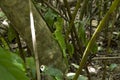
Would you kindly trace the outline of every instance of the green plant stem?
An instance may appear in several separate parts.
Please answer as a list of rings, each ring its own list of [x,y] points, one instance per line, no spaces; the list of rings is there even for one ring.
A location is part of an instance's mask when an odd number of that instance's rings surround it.
[[[90,1],[89,6],[88,6],[90,10],[87,11],[89,11],[90,19],[90,26],[89,24],[90,28],[89,33],[90,31],[89,40],[91,38],[92,34],[92,16],[93,18],[92,11],[92,1]]]
[[[73,30],[75,35],[76,41],[77,39],[77,44],[79,48],[79,52],[82,54],[83,54],[83,50],[82,47],[83,49],[81,41],[78,36],[77,33],[77,32],[74,25],[73,26]]]
[[[83,16],[86,10],[86,7],[89,1],[90,0],[84,0],[83,5],[81,8],[80,15],[80,17],[79,17],[81,21],[83,18]]]
[[[80,6],[81,0],[78,0],[77,5],[76,3],[75,11],[73,13],[71,21],[70,19],[70,24],[68,28],[67,27],[66,37],[65,35],[66,40],[68,40],[69,34],[72,28],[72,27],[74,24],[75,17],[77,13]]]
[[[68,14],[70,19],[72,19],[72,16],[70,11],[70,7],[67,1],[68,0],[63,0],[64,2],[65,7],[66,6]]]
[[[111,32],[106,35],[108,36],[107,39],[108,39],[106,52],[108,55],[110,53],[109,49],[110,51],[110,46],[112,38],[112,34],[114,26],[116,19],[116,14],[117,16],[116,12],[114,12],[112,18],[113,22],[112,20],[112,25],[110,31]],[[104,64],[104,70],[102,80],[105,80],[106,77],[107,65],[108,62],[104,60],[103,62]]]
[[[93,46],[94,41],[95,43],[96,38],[104,26],[105,24],[108,20],[110,16],[113,12],[118,6],[120,2],[120,0],[114,0],[109,10],[106,14],[105,16],[99,24],[93,35],[90,40],[84,52],[81,62],[79,66],[79,68],[76,72],[75,76],[74,76],[73,80],[77,80],[77,77],[78,79],[80,72],[81,74],[82,69],[87,61],[88,56],[90,52],[90,50]]]
[[[103,61],[104,66],[103,69],[103,75],[102,80],[105,80],[106,76],[107,67],[107,63],[104,59]]]
[[[75,17],[80,6],[80,2],[82,1],[79,0],[76,6],[75,11],[73,14],[73,16],[70,11],[70,7],[67,1],[68,0],[63,0],[64,2],[65,7],[66,5],[67,10],[70,20],[70,28],[73,28],[73,30],[70,29],[71,32],[72,33],[74,33],[76,40],[77,38],[77,43],[79,47],[80,53],[84,52],[82,51],[82,47],[80,43],[80,40],[78,39],[77,32],[75,28],[74,21]],[[68,32],[68,36],[69,34],[70,32]],[[72,35],[71,36],[74,38]],[[79,3],[79,4],[78,5],[78,3]],[[71,23],[71,21],[72,21],[72,22]],[[66,38],[66,40],[67,40],[67,39]]]
[[[75,36],[76,40],[77,38],[77,43],[79,47],[80,53],[82,52],[82,48],[80,42],[79,38],[78,40],[77,32],[75,28],[74,22],[75,18],[75,17],[80,6],[81,0],[78,0],[76,5],[75,10],[73,13],[74,14],[71,14],[69,4],[68,6],[67,0],[64,0],[64,4],[65,4],[67,9],[70,20],[69,27],[67,29],[65,38],[67,42],[69,35],[70,31],[71,32],[74,32]],[[74,29],[71,31],[72,27]]]

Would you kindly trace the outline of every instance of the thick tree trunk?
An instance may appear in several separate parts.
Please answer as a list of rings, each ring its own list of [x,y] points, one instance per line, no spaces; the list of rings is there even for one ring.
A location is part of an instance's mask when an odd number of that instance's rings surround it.
[[[37,44],[37,48],[39,55],[40,65],[44,65],[51,66],[55,67],[63,71],[65,70],[65,64],[63,63],[61,50],[60,49],[56,41],[53,39],[52,34],[49,30],[46,24],[40,15],[35,8],[33,4],[32,3],[33,12],[35,23],[36,34]],[[31,34],[30,27],[29,9],[29,4],[28,6],[29,0],[0,0],[0,6],[5,13],[8,18],[13,25],[14,25],[14,27],[20,35],[26,42],[30,49],[33,51],[32,44]]]

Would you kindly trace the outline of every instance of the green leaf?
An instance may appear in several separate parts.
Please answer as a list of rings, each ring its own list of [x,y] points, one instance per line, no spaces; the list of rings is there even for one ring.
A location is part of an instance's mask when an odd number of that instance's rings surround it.
[[[78,80],[87,80],[89,79],[85,76],[81,75],[78,77]]]
[[[63,33],[62,34],[64,20],[62,18],[58,17],[57,16],[57,20],[54,24],[56,28],[55,32],[53,34],[55,38],[58,42],[63,53],[63,56],[65,60],[66,64],[68,64],[68,62],[66,52],[66,45]]]
[[[67,79],[69,80],[73,79],[73,78],[75,75],[75,73],[68,73],[67,75]],[[81,75],[80,74],[77,80],[87,80],[89,79],[85,76]]]
[[[86,38],[84,26],[81,24],[81,25],[78,30],[79,30],[79,34],[81,39],[82,39],[82,40],[85,45]]]
[[[0,80],[30,80],[26,77],[25,72],[26,71],[24,71],[21,58],[20,58],[16,55],[15,54],[1,48],[0,49]]]
[[[98,50],[98,46],[95,42],[94,45],[91,49],[92,53],[95,54]]]
[[[11,57],[14,65],[18,66],[17,67],[23,71],[25,71],[24,64],[24,62],[20,57],[13,53],[11,53],[12,56]]]
[[[57,80],[62,80],[63,76],[63,73],[58,69],[50,67],[45,67],[44,73],[47,75],[49,75],[53,77]]]
[[[80,22],[75,24],[77,25],[75,26],[79,26],[78,29],[78,35],[83,45],[86,46],[87,43],[85,30],[84,25],[84,23],[82,22]],[[80,23],[80,26],[79,25]]]
[[[86,18],[82,21],[76,22],[75,26],[77,27],[78,31],[78,36],[81,41],[81,44],[84,46],[86,46],[88,42],[87,37],[86,39],[86,34],[85,25],[88,24],[89,20],[89,18],[90,17]]]
[[[33,76],[31,77],[35,79],[36,77],[36,72],[35,61],[33,57],[27,57],[26,60],[26,64],[29,69],[30,69],[30,73],[31,73],[30,77]]]
[[[1,10],[0,12],[0,17],[6,16],[5,15]]]
[[[109,67],[110,71],[113,71],[117,66],[117,64],[111,64]]]
[[[7,43],[3,37],[0,37],[0,40],[5,49],[9,49],[9,47]]]
[[[73,44],[68,44],[67,47],[68,52],[70,56],[71,57],[72,57],[74,53],[74,49]]]
[[[8,38],[10,42],[11,42],[14,38],[15,40],[16,34],[13,28],[10,26],[8,30]]]
[[[45,13],[44,19],[45,17],[45,20],[50,27],[52,27],[55,21],[55,19],[57,16],[51,9],[47,9],[49,10]]]

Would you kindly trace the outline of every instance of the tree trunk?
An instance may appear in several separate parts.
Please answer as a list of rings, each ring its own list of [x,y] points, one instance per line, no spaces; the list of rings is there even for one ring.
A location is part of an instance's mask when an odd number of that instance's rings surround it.
[[[63,71],[65,71],[65,65],[62,59],[62,53],[56,41],[53,39],[52,34],[48,28],[45,22],[35,8],[35,7],[32,3],[32,8],[34,17],[36,34],[37,44],[37,48],[39,55],[40,65],[44,65],[51,66],[55,67]],[[29,47],[31,50],[32,51],[33,51],[32,42],[30,27],[29,9],[29,0],[0,0],[0,6],[5,14],[6,14],[7,17],[13,25],[16,30],[20,35],[26,42]]]

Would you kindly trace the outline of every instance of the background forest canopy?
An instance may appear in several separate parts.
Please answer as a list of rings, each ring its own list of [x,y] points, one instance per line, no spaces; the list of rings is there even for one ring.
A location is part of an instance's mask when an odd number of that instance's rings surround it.
[[[120,0],[8,0],[0,0],[0,76],[1,80],[97,80],[107,80],[105,79],[114,80],[119,80],[120,78],[120,38]]]

